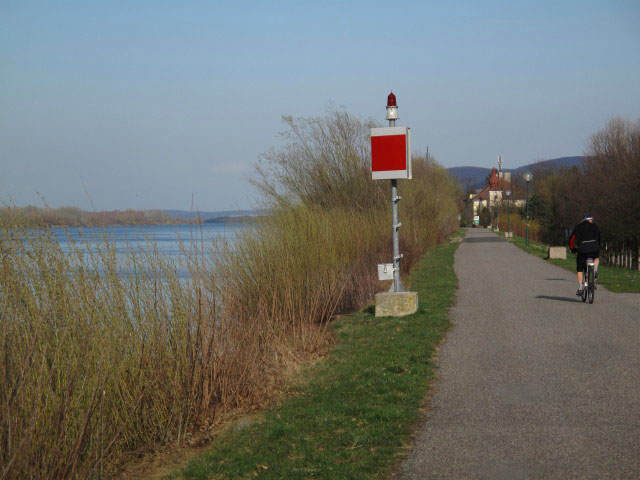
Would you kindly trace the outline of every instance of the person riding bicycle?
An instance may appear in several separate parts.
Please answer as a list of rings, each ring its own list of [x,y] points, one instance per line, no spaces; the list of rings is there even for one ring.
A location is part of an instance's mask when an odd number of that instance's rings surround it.
[[[585,214],[579,224],[574,228],[569,241],[569,247],[572,253],[577,253],[577,278],[579,286],[577,293],[581,297],[583,288],[583,271],[586,266],[586,262],[587,258],[593,258],[595,266],[595,278],[598,278],[599,254],[601,238],[599,230],[590,214]]]

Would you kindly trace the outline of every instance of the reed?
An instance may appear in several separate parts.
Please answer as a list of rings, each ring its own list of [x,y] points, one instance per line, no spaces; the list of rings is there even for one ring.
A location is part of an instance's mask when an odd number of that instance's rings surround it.
[[[297,149],[306,138],[300,130],[287,151],[305,174],[306,188],[287,192],[282,177],[265,178],[267,204],[273,214],[244,229],[233,244],[205,245],[197,230],[182,246],[184,257],[180,266],[170,262],[151,244],[119,255],[107,237],[90,252],[82,242],[71,243],[71,253],[63,253],[49,229],[26,229],[10,216],[0,220],[0,479],[19,478],[34,479],[109,478],[117,475],[127,463],[159,447],[200,441],[210,429],[235,412],[263,406],[283,382],[284,371],[324,351],[332,339],[325,326],[334,315],[365,305],[376,292],[388,288],[376,280],[375,265],[391,258],[390,194],[384,184],[366,179],[366,129],[362,121],[342,115],[346,124],[337,130],[323,129],[327,136],[308,151],[324,154],[306,158]],[[408,272],[421,253],[457,228],[456,183],[437,165],[417,158],[412,181],[400,182],[402,231],[403,271]],[[335,184],[327,178],[341,179],[343,187],[334,195]],[[179,279],[177,269],[188,269],[188,279]],[[323,172],[315,185],[313,172]]]
[[[13,225],[3,225],[0,236],[2,270],[0,300],[1,329],[0,362],[2,377],[0,384],[0,478],[87,478],[112,474],[127,460],[158,444],[183,441],[202,412],[210,369],[225,370],[228,357],[217,356],[209,347],[214,337],[227,335],[227,324],[218,320],[216,294],[212,280],[204,275],[204,262],[184,264],[191,274],[187,282],[179,281],[175,267],[155,250],[131,250],[128,255],[118,257],[108,238],[89,253],[82,244],[72,244],[71,254],[63,253],[50,231],[21,229]],[[134,273],[124,278],[117,273],[123,269]]]

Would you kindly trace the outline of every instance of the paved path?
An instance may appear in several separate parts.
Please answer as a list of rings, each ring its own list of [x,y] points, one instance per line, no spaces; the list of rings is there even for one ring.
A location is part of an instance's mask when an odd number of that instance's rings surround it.
[[[563,479],[640,478],[640,294],[617,294],[598,288],[594,305],[584,304],[575,294],[577,287],[574,274],[525,253],[486,230],[471,229],[456,252],[455,269],[460,282],[457,303],[451,312],[454,326],[448,333],[439,355],[439,377],[426,415],[411,452],[395,477],[404,479],[444,478],[477,479]]]

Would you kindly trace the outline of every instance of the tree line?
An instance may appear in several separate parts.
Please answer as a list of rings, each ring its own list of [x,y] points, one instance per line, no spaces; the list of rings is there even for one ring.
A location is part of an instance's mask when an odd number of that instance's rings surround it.
[[[199,222],[199,220],[185,220],[168,214],[160,210],[132,210],[134,209],[91,212],[75,207],[68,207],[54,208],[29,206],[23,207],[5,206],[0,208],[0,223],[17,225],[23,227],[41,227],[58,226],[62,227],[81,226],[135,225],[155,225]]]
[[[542,167],[535,169],[529,208],[530,217],[540,224],[544,241],[548,243],[564,244],[571,230],[581,219],[585,213],[591,214],[599,227],[607,249],[620,250],[633,253],[633,263],[637,264],[640,250],[640,119],[631,121],[615,117],[599,131],[591,135],[588,143],[583,166],[556,170]]]

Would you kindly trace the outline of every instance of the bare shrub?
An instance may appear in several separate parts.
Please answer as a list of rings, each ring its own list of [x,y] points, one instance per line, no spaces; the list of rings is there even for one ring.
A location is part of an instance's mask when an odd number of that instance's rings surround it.
[[[332,207],[337,206],[351,209],[368,210],[373,205],[379,206],[386,200],[381,182],[371,182],[369,129],[377,125],[374,121],[360,119],[342,110],[331,108],[324,117],[300,118],[282,116],[286,129],[279,134],[286,144],[282,148],[272,149],[261,157],[261,162],[256,165],[255,174],[250,180],[264,195],[267,202],[271,203],[292,205],[298,202],[308,206]]]
[[[500,231],[507,232],[509,228],[512,233],[517,236],[525,237],[526,233],[526,219],[522,217],[519,213],[500,213],[498,216],[498,226]],[[542,241],[542,230],[539,223],[534,220],[529,220],[529,239],[536,241]]]

